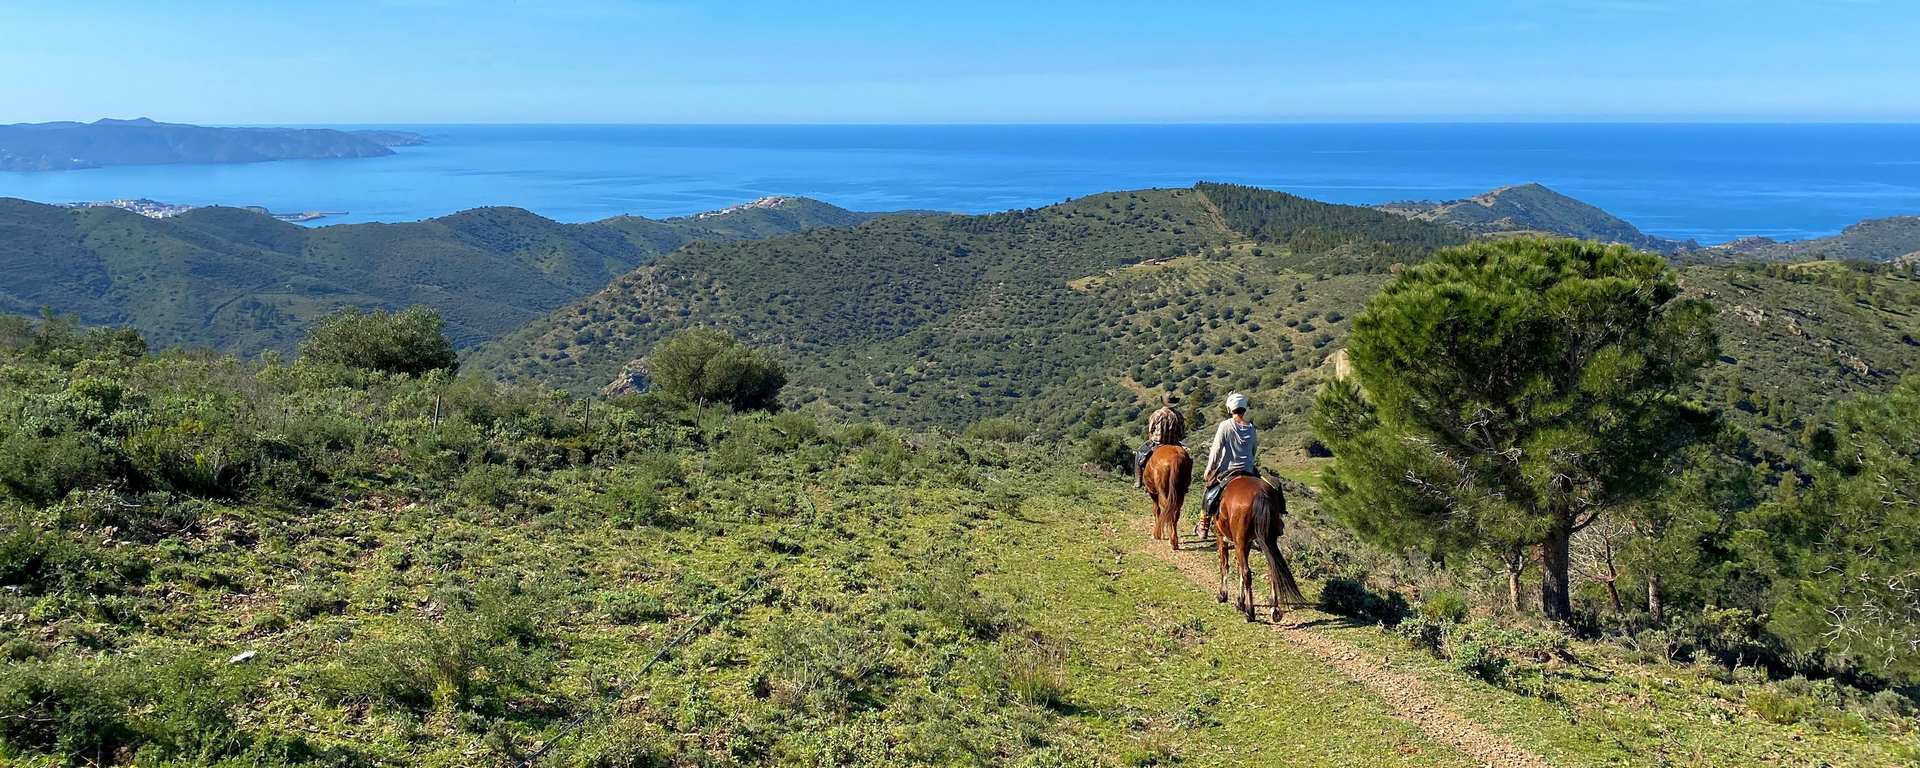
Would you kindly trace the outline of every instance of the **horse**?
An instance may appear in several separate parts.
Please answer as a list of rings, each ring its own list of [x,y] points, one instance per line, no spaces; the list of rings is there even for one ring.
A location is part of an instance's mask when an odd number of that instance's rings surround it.
[[[1178,522],[1192,482],[1193,460],[1185,447],[1177,444],[1159,445],[1152,451],[1141,469],[1143,483],[1154,506],[1153,538],[1167,538],[1173,550],[1180,550]]]
[[[1278,540],[1284,529],[1285,498],[1280,489],[1260,477],[1243,475],[1230,478],[1220,496],[1216,524],[1220,582],[1217,600],[1224,604],[1227,599],[1226,581],[1230,565],[1230,556],[1237,553],[1239,563],[1241,587],[1237,606],[1250,622],[1255,620],[1249,547],[1257,545],[1266,557],[1273,601],[1270,618],[1277,623],[1284,616],[1283,603],[1302,604],[1306,602],[1284,557],[1279,550]]]

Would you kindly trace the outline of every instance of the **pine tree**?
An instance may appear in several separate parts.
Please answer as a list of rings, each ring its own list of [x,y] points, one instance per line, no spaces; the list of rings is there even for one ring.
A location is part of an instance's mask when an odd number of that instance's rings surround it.
[[[1699,370],[1718,354],[1708,305],[1681,297],[1674,276],[1662,258],[1623,247],[1566,240],[1516,239],[1443,250],[1427,263],[1405,270],[1354,319],[1349,351],[1358,387],[1332,384],[1321,394],[1315,429],[1337,456],[1327,480],[1329,509],[1363,536],[1388,545],[1419,546],[1438,552],[1478,546],[1500,551],[1537,543],[1542,550],[1542,610],[1553,619],[1570,620],[1569,539],[1605,511],[1648,497],[1670,473],[1685,448],[1713,432],[1718,419],[1680,398]]]

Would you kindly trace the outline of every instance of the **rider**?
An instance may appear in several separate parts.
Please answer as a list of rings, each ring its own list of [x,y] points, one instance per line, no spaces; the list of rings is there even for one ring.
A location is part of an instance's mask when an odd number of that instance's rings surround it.
[[[1173,407],[1179,403],[1179,397],[1171,391],[1162,395],[1163,407],[1155,411],[1148,419],[1147,442],[1136,452],[1134,465],[1136,482],[1136,487],[1143,487],[1143,471],[1145,461],[1159,445],[1178,444],[1184,440],[1186,431],[1185,418]]]
[[[1205,513],[1199,529],[1199,535],[1204,536],[1207,528],[1216,515],[1220,492],[1230,478],[1239,475],[1259,476],[1256,466],[1257,446],[1256,428],[1245,418],[1249,402],[1245,395],[1235,392],[1226,397],[1226,407],[1231,416],[1218,424],[1211,442],[1204,476],[1205,494]]]

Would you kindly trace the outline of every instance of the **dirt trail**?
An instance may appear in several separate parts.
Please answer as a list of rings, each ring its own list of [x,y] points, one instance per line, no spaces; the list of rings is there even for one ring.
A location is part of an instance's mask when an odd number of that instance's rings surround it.
[[[1537,755],[1510,742],[1451,709],[1413,674],[1392,670],[1388,659],[1319,633],[1287,624],[1269,625],[1291,645],[1340,672],[1345,677],[1364,686],[1391,708],[1394,716],[1417,727],[1431,739],[1450,746],[1485,766],[1537,768],[1549,768],[1552,764]],[[1217,557],[1211,543],[1201,548],[1172,552],[1165,542],[1152,541],[1150,519],[1142,518],[1132,526],[1138,547],[1179,569],[1211,599],[1218,585]],[[1255,589],[1258,596],[1265,597],[1266,582],[1256,574]],[[1238,581],[1230,576],[1229,593],[1232,597]]]

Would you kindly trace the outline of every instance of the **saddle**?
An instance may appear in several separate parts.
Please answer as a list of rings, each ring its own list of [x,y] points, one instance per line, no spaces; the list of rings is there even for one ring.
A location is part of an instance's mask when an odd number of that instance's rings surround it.
[[[1265,481],[1264,477],[1256,470],[1237,470],[1221,476],[1216,483],[1206,488],[1204,495],[1204,503],[1205,515],[1209,520],[1217,515],[1219,499],[1225,488],[1234,477],[1252,477]]]

